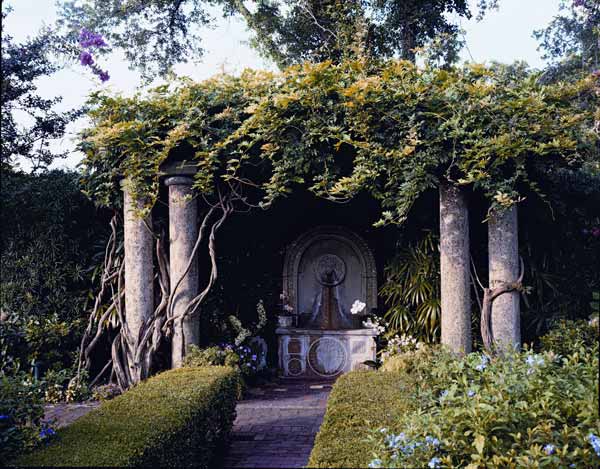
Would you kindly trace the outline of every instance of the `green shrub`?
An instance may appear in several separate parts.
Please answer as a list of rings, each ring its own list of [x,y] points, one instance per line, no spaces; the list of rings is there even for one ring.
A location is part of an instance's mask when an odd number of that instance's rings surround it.
[[[93,286],[93,267],[102,261],[107,222],[105,213],[97,210],[81,191],[78,182],[80,175],[72,171],[52,170],[29,174],[23,172],[3,171],[0,187],[2,237],[0,241],[0,310],[2,314],[2,326],[0,330],[0,367],[4,372],[28,371],[33,361],[41,364],[41,370],[69,368],[72,364],[87,320],[86,306]]]
[[[573,352],[581,347],[592,347],[594,343],[598,341],[598,322],[593,320],[589,321],[585,320],[559,320],[550,331],[540,338],[540,345],[542,350],[551,350],[563,356]]]
[[[414,353],[399,354],[385,361],[383,371],[367,373],[351,373],[336,382],[329,402],[326,416],[309,463],[317,467],[363,466],[380,467],[469,467],[557,466],[590,467],[600,464],[600,422],[598,414],[598,339],[585,345],[577,340],[573,342],[575,349],[565,349],[562,356],[550,350],[537,354],[530,350],[494,358],[475,353],[459,358],[440,347],[422,347]]]
[[[372,458],[372,448],[366,438],[370,428],[377,425],[391,426],[401,418],[409,409],[410,402],[397,398],[410,392],[410,386],[396,374],[371,371],[357,371],[341,376],[336,382],[328,400],[327,411],[314,445],[308,465],[310,467],[365,467]]]
[[[239,373],[228,367],[207,367],[203,368],[182,368],[165,372],[151,378],[112,400],[104,402],[101,406],[67,427],[57,432],[59,441],[17,459],[15,464],[26,466],[181,466],[212,467],[231,430],[235,416],[235,406],[239,391]]]
[[[250,346],[240,345],[222,344],[218,346],[212,346],[202,349],[194,345],[190,345],[184,359],[183,366],[188,367],[219,366],[229,366],[238,369],[245,378],[253,375],[258,371],[260,362],[259,351],[253,350]]]
[[[12,376],[0,375],[0,465],[4,465],[9,459],[24,451],[32,448],[47,434],[42,423],[44,412],[42,396],[42,391],[39,384],[30,380],[29,376],[24,373],[20,373]]]

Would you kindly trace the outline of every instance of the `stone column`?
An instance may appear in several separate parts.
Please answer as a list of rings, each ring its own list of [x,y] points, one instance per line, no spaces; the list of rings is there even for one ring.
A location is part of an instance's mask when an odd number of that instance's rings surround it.
[[[502,283],[516,281],[519,276],[518,226],[517,206],[513,205],[510,209],[492,213],[488,225],[489,284],[492,289]],[[497,298],[492,305],[491,326],[494,339],[500,347],[512,346],[519,347],[521,342],[520,329],[520,293],[515,291],[503,294]]]
[[[457,353],[467,353],[471,352],[471,312],[470,279],[469,224],[468,209],[465,195],[460,189],[448,184],[441,184],[440,189],[440,245],[441,275],[441,342]]]
[[[166,179],[165,183],[169,189],[169,229],[170,251],[170,282],[172,291],[184,274],[189,263],[198,234],[197,201],[192,198],[192,190],[193,178],[186,176],[174,176]],[[176,321],[174,325],[174,333],[172,339],[172,367],[180,367],[187,348],[190,344],[198,344],[199,338],[199,317],[192,318],[188,316],[182,321]],[[194,260],[177,288],[173,300],[173,315],[177,316],[183,313],[190,302],[198,293],[199,284],[197,260]]]
[[[143,208],[143,203],[134,201],[129,193],[127,179],[122,184],[124,195],[124,240],[125,284],[125,316],[130,331],[137,345],[139,337],[139,332],[144,322],[153,314],[154,306],[153,236],[151,231],[152,223],[151,214],[144,219],[134,212]]]

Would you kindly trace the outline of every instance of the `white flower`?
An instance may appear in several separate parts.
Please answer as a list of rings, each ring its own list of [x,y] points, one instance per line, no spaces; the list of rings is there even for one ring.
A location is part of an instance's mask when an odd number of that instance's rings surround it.
[[[362,312],[366,307],[366,303],[360,301],[357,298],[352,305],[351,310],[350,310],[352,315],[356,315]]]
[[[374,322],[371,318],[366,319],[368,320],[362,322],[363,326],[367,328],[373,329],[377,331],[377,335],[379,335],[385,332],[386,328],[385,324],[379,318],[375,318]]]
[[[293,307],[291,305],[287,304],[286,303],[283,307],[284,311],[289,312],[293,312]]]

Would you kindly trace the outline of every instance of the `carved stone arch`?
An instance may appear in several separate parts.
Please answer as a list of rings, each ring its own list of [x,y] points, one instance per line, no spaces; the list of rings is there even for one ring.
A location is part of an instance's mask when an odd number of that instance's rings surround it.
[[[358,235],[347,228],[341,226],[325,225],[310,230],[303,234],[287,247],[284,263],[283,276],[283,293],[287,296],[288,302],[297,313],[304,313],[299,296],[299,282],[302,276],[303,257],[311,247],[319,245],[337,244],[345,246],[348,251],[354,254],[360,265],[360,288],[359,299],[367,304],[363,314],[367,314],[373,309],[377,307],[377,271],[374,257],[367,243]]]

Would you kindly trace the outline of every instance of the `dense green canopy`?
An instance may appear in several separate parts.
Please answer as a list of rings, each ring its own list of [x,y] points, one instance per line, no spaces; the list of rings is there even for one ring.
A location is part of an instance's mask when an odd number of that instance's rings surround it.
[[[94,126],[84,132],[81,147],[86,154],[84,184],[87,193],[101,205],[117,205],[119,177],[131,178],[135,197],[147,197],[149,208],[156,201],[161,165],[169,159],[190,159],[198,166],[195,188],[205,195],[233,184],[248,197],[248,202],[260,202],[264,207],[300,186],[328,199],[346,200],[360,191],[369,191],[383,205],[382,223],[403,221],[419,194],[443,181],[481,191],[490,201],[492,208],[512,205],[532,191],[539,193],[538,182],[553,171],[565,169],[600,173],[598,122],[599,78],[591,76],[575,83],[541,84],[538,75],[518,66],[498,66],[469,65],[454,69],[420,68],[407,61],[372,62],[354,61],[335,65],[329,62],[291,67],[279,74],[247,70],[238,77],[222,75],[198,84],[184,79],[129,98],[99,94],[92,97]]]

